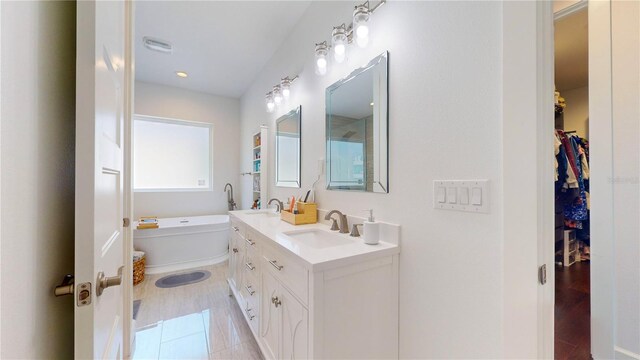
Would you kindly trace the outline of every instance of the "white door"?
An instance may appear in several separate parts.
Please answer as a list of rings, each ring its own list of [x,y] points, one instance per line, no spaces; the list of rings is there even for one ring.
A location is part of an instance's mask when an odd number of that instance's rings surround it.
[[[123,293],[117,277],[124,264],[123,234],[123,144],[125,45],[125,5],[123,1],[78,1],[77,6],[76,112],[76,179],[75,222],[75,359],[119,359],[123,357]],[[99,280],[100,273],[111,279]],[[101,284],[110,286],[102,289]]]

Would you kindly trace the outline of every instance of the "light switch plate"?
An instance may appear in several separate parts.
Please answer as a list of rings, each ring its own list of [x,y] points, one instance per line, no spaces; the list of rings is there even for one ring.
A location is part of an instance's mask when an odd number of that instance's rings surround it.
[[[436,180],[433,185],[434,191],[434,197],[433,202],[436,209],[467,212],[482,213],[489,213],[489,180]]]

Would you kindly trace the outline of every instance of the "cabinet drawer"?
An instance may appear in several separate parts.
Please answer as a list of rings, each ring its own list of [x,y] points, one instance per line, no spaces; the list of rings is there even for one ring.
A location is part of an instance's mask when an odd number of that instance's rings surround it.
[[[243,266],[246,273],[248,273],[257,278],[259,278],[260,268],[262,265],[259,257],[258,252],[251,249],[248,249],[244,255],[244,262]]]
[[[240,235],[243,239],[246,235],[246,225],[235,217],[230,217],[230,224],[231,232]]]
[[[308,273],[307,269],[293,261],[281,252],[268,247],[263,247],[263,261],[262,265],[264,269],[268,269],[273,272],[278,279],[306,304],[308,300]]]
[[[259,302],[252,299],[247,296],[246,290],[241,290],[243,298],[242,303],[242,310],[245,314],[248,321],[249,326],[251,326],[257,334],[259,327]]]
[[[244,269],[245,273],[243,277],[243,283],[242,287],[243,295],[245,299],[253,299],[257,301],[260,296],[260,289],[259,276],[254,276],[248,269]]]
[[[261,236],[254,231],[250,229],[247,229],[245,236],[245,242],[247,249],[251,248],[257,250],[259,247],[259,243],[264,242],[259,240]]]

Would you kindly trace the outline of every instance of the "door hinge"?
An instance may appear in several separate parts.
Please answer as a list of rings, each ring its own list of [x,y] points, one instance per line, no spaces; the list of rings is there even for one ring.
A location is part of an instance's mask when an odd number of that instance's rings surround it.
[[[546,284],[547,280],[547,277],[546,264],[543,264],[543,265],[539,267],[538,275],[540,284],[542,285]]]
[[[130,219],[128,218],[123,218],[123,227],[129,227],[130,225]]]

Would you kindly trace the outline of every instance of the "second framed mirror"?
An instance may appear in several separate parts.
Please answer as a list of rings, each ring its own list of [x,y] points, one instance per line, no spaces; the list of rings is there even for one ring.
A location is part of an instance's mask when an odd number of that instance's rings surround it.
[[[275,182],[276,186],[281,187],[288,187],[301,188],[300,176],[301,160],[301,106],[299,106],[276,120],[275,143],[276,154],[275,159],[275,173],[276,177]]]

